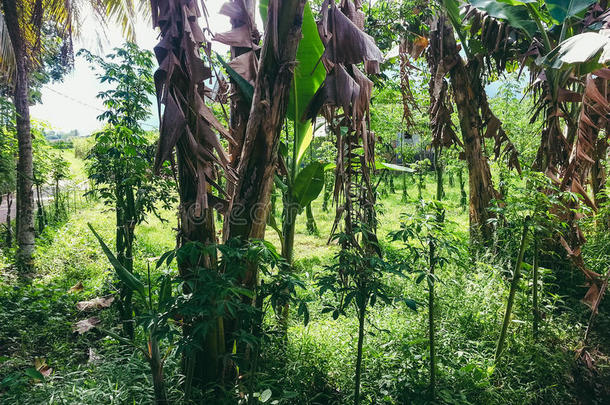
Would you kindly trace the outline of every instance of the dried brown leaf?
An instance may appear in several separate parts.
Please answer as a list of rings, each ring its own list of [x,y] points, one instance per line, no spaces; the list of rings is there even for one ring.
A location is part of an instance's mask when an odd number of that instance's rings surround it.
[[[76,304],[77,309],[81,311],[98,309],[111,307],[110,306],[114,300],[114,296],[110,296],[105,298],[99,297],[94,298],[90,300],[85,301],[81,301]]]
[[[69,293],[73,293],[82,291],[85,288],[80,280],[78,283],[71,287],[68,291]]]
[[[83,334],[92,329],[102,321],[98,318],[96,317],[93,317],[79,321],[74,325],[73,326],[73,331],[78,333],[79,334]]]
[[[346,65],[367,62],[367,73],[379,74],[379,65],[383,60],[383,56],[372,37],[365,33],[344,14],[339,10],[333,0],[325,0],[322,6],[322,17],[318,25],[318,29],[321,39],[325,46],[323,57],[332,62]]]

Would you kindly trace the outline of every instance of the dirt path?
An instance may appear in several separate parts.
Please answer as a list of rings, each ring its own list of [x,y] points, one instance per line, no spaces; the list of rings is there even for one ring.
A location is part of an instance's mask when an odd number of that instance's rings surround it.
[[[0,223],[5,223],[7,215],[8,207],[8,202],[5,194],[2,197],[2,202],[0,205]],[[44,202],[45,206],[48,202],[53,200],[52,192],[51,189],[45,190],[43,188],[42,193],[43,204]],[[12,197],[11,213],[10,211],[11,216],[11,220],[14,220],[16,216],[16,199],[14,193]]]

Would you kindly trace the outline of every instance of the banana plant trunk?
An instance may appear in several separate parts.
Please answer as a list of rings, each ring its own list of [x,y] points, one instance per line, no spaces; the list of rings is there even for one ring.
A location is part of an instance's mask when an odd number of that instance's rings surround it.
[[[289,188],[284,198],[284,206],[282,226],[282,232],[284,240],[282,247],[282,256],[288,263],[292,264],[294,252],[294,242],[296,225],[296,221],[298,214],[298,207],[296,203],[294,203],[290,197],[291,193]]]
[[[477,60],[471,59],[466,65],[460,55],[456,43],[454,31],[450,25],[445,23],[443,29],[442,44],[446,59],[451,59],[452,66],[449,72],[450,81],[457,109],[464,148],[465,157],[468,165],[469,181],[469,214],[471,239],[487,243],[492,240],[493,232],[493,226],[488,220],[493,216],[488,210],[492,200],[495,196],[489,164],[482,146],[482,122],[479,110],[483,87],[481,83],[481,68]]]
[[[197,183],[194,175],[184,161],[183,155],[187,152],[178,147],[178,171],[180,203],[179,212],[179,228],[178,247],[190,242],[199,242],[206,246],[216,243],[215,226],[213,208],[202,209],[201,215],[197,215]],[[183,357],[183,370],[186,376],[186,391],[188,394],[193,386],[205,389],[210,384],[222,382],[223,372],[221,358],[225,351],[224,321],[221,317],[211,324],[206,335],[200,338],[197,343],[200,348]],[[196,276],[194,269],[188,265],[184,265],[179,268],[180,276],[187,280]],[[211,256],[205,256],[202,265],[208,268],[215,268],[216,257]],[[189,336],[197,323],[197,319],[191,319],[184,327],[184,334]]]
[[[311,203],[306,206],[306,217],[307,221],[306,224],[307,230],[310,235],[314,235],[318,233],[318,230],[313,213]]]
[[[29,94],[29,86],[28,59],[22,31],[20,27],[16,1],[12,0],[2,0],[4,19],[14,52],[16,67],[13,100],[15,106],[18,147],[17,178],[17,263],[22,274],[31,272],[33,266],[32,259],[34,251],[35,243],[33,180],[33,162],[32,139],[30,124]]]
[[[270,0],[268,7],[268,23],[263,42],[258,72],[254,88],[253,100],[248,120],[240,159],[237,169],[237,181],[229,203],[229,208],[225,217],[223,236],[225,240],[236,238],[243,240],[264,238],[273,180],[277,169],[280,133],[286,114],[294,73],[294,66],[297,50],[302,34],[301,30],[306,0]],[[244,275],[240,281],[244,287],[254,291],[259,283],[258,267],[248,264]],[[226,326],[227,337],[233,336],[238,321],[231,324]],[[250,372],[257,359],[249,359],[250,363],[244,369]],[[257,320],[248,328],[254,331],[260,330]],[[254,304],[260,302],[257,298],[251,299],[244,296],[243,300]],[[246,352],[245,348],[238,348],[238,352]]]

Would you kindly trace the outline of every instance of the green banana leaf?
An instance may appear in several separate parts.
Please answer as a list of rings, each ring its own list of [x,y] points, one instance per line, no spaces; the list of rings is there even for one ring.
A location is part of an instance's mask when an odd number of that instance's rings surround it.
[[[597,0],[545,0],[545,3],[552,18],[561,24],[567,19],[576,15],[583,11],[593,4],[597,2]]]
[[[486,12],[492,17],[506,20],[510,25],[526,32],[531,37],[537,32],[537,26],[535,22],[530,16],[527,7],[523,6],[525,2],[519,2],[513,1],[511,5],[506,2],[495,0],[470,0],[469,3],[476,8]]]
[[[554,69],[561,69],[568,68],[573,65],[579,65],[579,74],[589,73],[610,64],[610,37],[594,32],[586,32],[569,38],[561,43],[544,57],[537,60],[538,64],[548,66]]]
[[[326,78],[326,70],[319,61],[324,51],[324,46],[319,36],[316,23],[310,6],[307,2],[305,5],[302,28],[302,38],[299,44],[296,57],[297,63],[287,113],[288,118],[295,123],[297,160],[297,164],[301,161],[313,138],[313,129],[310,122],[301,122],[301,118],[314,95]],[[267,23],[268,0],[260,0],[259,10],[264,23]]]
[[[292,191],[293,201],[299,204],[301,210],[318,197],[324,186],[324,169],[325,165],[319,162],[312,162],[299,172],[295,180]]]
[[[224,60],[217,52],[216,55],[221,64],[226,70],[229,75],[237,84],[251,104],[253,98],[254,88],[247,80],[238,73],[227,63]]]
[[[386,170],[396,171],[407,172],[411,173],[415,172],[415,170],[409,167],[407,167],[395,164],[384,162],[375,162],[376,169],[379,170],[388,169]]]

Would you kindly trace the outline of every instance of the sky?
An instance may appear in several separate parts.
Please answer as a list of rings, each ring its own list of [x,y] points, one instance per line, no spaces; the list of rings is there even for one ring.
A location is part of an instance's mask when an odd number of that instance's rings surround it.
[[[42,90],[42,103],[31,107],[31,114],[34,119],[47,122],[53,130],[66,132],[76,129],[80,135],[88,135],[104,125],[96,117],[104,111],[101,101],[96,98],[97,93],[104,89],[100,84],[89,64],[81,57],[75,57],[74,68],[72,72],[65,76],[63,82],[47,84]],[[106,38],[97,31],[99,24],[93,17],[88,15],[83,20],[83,30],[81,36],[75,40],[75,51],[85,47],[97,55],[104,55],[108,53],[114,48],[120,46],[124,41],[120,28],[112,26],[106,28]],[[206,0],[209,17],[210,28],[213,34],[230,30],[229,18],[218,14],[219,7],[227,0]],[[152,50],[158,41],[158,30],[154,30],[144,22],[139,22],[136,28],[136,41],[141,48]],[[145,129],[156,129],[158,125],[157,109],[153,107],[151,116],[144,124]],[[212,41],[212,48],[218,52],[223,52],[227,49],[225,45]]]

